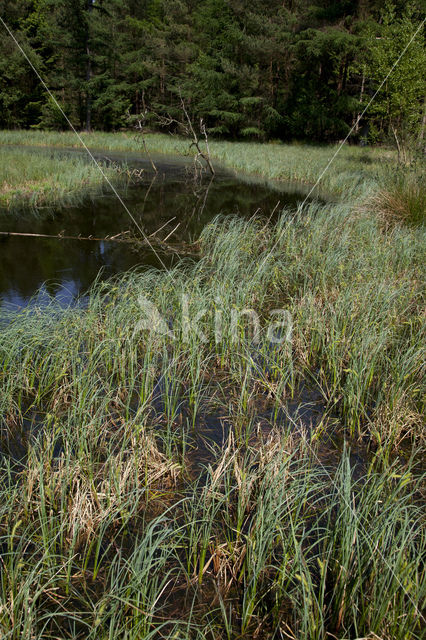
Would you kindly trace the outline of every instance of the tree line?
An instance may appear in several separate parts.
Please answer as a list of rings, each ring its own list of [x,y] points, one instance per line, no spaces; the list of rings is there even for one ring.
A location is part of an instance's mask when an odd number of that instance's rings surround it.
[[[202,118],[210,135],[230,138],[333,141],[343,138],[355,123],[354,139],[372,142],[393,139],[400,146],[409,139],[422,147],[426,118],[424,27],[419,29],[424,17],[424,0],[386,2],[375,0],[4,0],[2,16],[74,125],[80,129],[116,130],[127,126],[135,116],[148,127],[157,128],[182,120],[182,101],[194,122]],[[68,128],[65,121],[11,38],[0,24],[0,127],[5,128]],[[410,40],[411,44],[373,102],[366,115],[357,123],[360,115]]]

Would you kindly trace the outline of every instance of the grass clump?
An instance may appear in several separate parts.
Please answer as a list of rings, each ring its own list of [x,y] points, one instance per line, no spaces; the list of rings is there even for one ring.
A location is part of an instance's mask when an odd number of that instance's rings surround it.
[[[105,618],[120,610],[123,597],[129,601],[132,581],[136,599],[141,606],[154,610],[158,593],[167,582],[167,551],[162,546],[166,536],[161,530],[163,513],[168,506],[172,489],[176,488],[181,472],[180,466],[173,463],[160,452],[156,438],[141,427],[128,429],[122,420],[82,425],[76,430],[70,428],[70,422],[45,417],[41,428],[28,447],[25,461],[16,467],[10,459],[2,460],[0,488],[1,499],[0,542],[2,549],[2,578],[0,590],[0,630],[3,638],[100,637],[95,632],[106,606]],[[141,634],[143,629],[149,629],[151,613],[142,624],[135,627]],[[126,615],[119,616],[124,623]]]
[[[417,226],[425,224],[426,217],[426,195],[424,185],[424,175],[414,170],[399,170],[383,179],[378,192],[372,195],[367,204],[371,211],[375,211],[385,224],[399,224],[403,223]]]
[[[84,197],[97,195],[101,194],[108,184],[99,169],[86,157],[52,151],[48,153],[42,150],[36,152],[25,149],[3,147],[0,168],[0,209],[7,211],[14,211],[28,209],[36,210],[48,207],[74,205],[82,201]],[[116,169],[102,165],[102,170],[109,179],[115,182],[119,179],[119,174]]]

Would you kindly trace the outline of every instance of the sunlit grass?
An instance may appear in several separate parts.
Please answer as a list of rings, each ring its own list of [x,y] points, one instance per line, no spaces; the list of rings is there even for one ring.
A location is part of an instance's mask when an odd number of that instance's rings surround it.
[[[231,142],[212,140],[210,146],[212,157],[225,166],[249,173],[260,175],[266,178],[297,182],[310,185],[315,183],[339,147],[331,145],[286,144],[276,143],[267,144],[255,143]],[[396,162],[396,156],[393,151],[383,148],[362,148],[355,146],[345,145],[338,154],[332,164],[333,169],[325,173],[321,181],[321,188],[324,193],[343,194],[347,197],[352,192],[358,192],[366,187],[365,183],[375,179],[383,170],[385,166]],[[29,131],[0,131],[0,144],[15,144],[83,148],[74,132]],[[94,132],[81,134],[85,144],[91,149],[135,152],[141,155],[146,155],[140,138],[132,132],[108,133]],[[190,149],[190,141],[177,136],[150,133],[145,136],[149,152],[185,155],[193,155],[194,151]]]
[[[11,211],[21,210],[25,208],[35,210],[45,207],[57,205],[65,206],[76,203],[86,197],[100,194],[107,186],[105,178],[96,166],[87,158],[78,155],[66,154],[53,151],[49,153],[42,150],[36,153],[32,150],[16,148],[2,147],[0,158],[0,209]],[[101,169],[109,179],[116,181],[118,177],[117,171],[104,165]]]
[[[424,225],[426,220],[426,202],[425,173],[414,169],[406,170],[399,169],[383,176],[378,190],[371,194],[364,206],[377,214],[384,224],[410,224],[415,226]]]
[[[276,638],[421,640],[425,622],[422,613],[426,594],[424,513],[421,508],[424,479],[419,470],[424,446],[424,227],[383,222],[385,217],[367,205],[376,177],[367,186],[352,181],[351,199],[325,205],[310,203],[297,212],[283,211],[275,224],[261,219],[218,218],[205,227],[198,242],[199,260],[182,262],[171,271],[135,271],[93,286],[85,308],[31,307],[19,313],[3,312],[0,340],[0,636],[26,640],[53,638],[135,640],[142,638],[227,639]],[[223,154],[228,164],[272,177],[257,149],[269,146],[215,144],[214,154]],[[271,309],[284,308],[292,319],[291,340],[272,345],[266,332]],[[204,467],[195,450],[213,419],[223,428],[223,445],[210,443]],[[162,333],[141,328],[143,298],[154,305],[164,320]],[[303,419],[303,391],[314,392],[321,420]],[[251,307],[259,313],[262,327],[257,343],[243,310]],[[292,170],[284,144],[278,158],[287,179]],[[198,331],[188,329],[182,310],[182,299],[191,318],[199,317]],[[351,184],[342,167],[329,187]],[[95,134],[94,139],[115,145],[122,135]],[[306,161],[307,148],[302,148],[294,166]],[[151,136],[149,145],[164,145],[164,137]],[[65,141],[69,134],[46,134]],[[361,152],[344,149],[347,158]],[[313,162],[325,159],[324,148]]]

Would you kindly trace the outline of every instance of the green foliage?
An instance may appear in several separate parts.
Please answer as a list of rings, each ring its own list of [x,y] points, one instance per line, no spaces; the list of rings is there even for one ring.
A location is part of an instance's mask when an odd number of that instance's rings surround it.
[[[424,80],[426,69],[426,51],[424,47],[424,29],[417,30],[421,23],[420,17],[416,11],[413,3],[408,3],[402,13],[398,15],[394,4],[387,1],[380,24],[369,25],[368,36],[368,55],[364,63],[367,75],[370,79],[371,91],[375,90],[384,80],[385,83],[372,104],[370,113],[377,121],[382,122],[382,132],[389,137],[394,137],[401,152],[400,145],[407,144],[413,138],[423,137],[423,120],[425,116],[423,106],[426,99]],[[409,50],[399,59],[402,52],[409,43]],[[391,68],[393,72],[387,77]]]
[[[75,127],[114,130],[127,125],[127,114],[142,114],[153,127],[160,113],[182,121],[181,96],[195,123],[202,117],[212,135],[231,138],[246,137],[333,141],[344,137],[419,25],[422,15],[420,0],[412,3],[388,2],[385,7],[375,0],[338,2],[334,0],[294,0],[290,2],[251,0],[142,0],[79,0],[71,3],[65,0],[23,0],[5,3],[4,18],[28,52]],[[420,32],[376,99],[361,126],[369,125],[370,139],[393,139],[401,147],[414,137],[420,146],[424,136],[425,116],[423,79],[426,62]],[[60,129],[64,126],[31,70],[9,37],[1,39],[0,84],[0,126],[7,128],[37,126]]]
[[[388,223],[404,223],[416,226],[424,225],[426,221],[426,192],[424,186],[424,173],[418,172],[413,168],[407,169],[400,167],[397,171],[393,170],[391,174],[387,172],[381,177],[379,190],[375,192],[371,200],[372,207]]]
[[[379,638],[401,640],[424,638],[422,610],[426,589],[422,457],[424,449],[424,337],[422,276],[425,230],[399,226],[384,234],[374,213],[358,202],[330,204],[311,203],[296,212],[283,211],[275,223],[229,216],[211,221],[199,237],[200,259],[179,264],[171,272],[146,269],[121,275],[113,281],[94,284],[84,307],[34,307],[6,314],[0,337],[0,541],[2,557],[0,588],[0,634],[13,640],[181,638],[185,640],[228,638],[276,638],[280,628],[291,638]],[[242,329],[235,335],[227,329],[232,312],[255,305],[264,313],[280,304],[293,318],[292,343],[272,348],[263,330],[258,344]],[[175,339],[144,330],[135,336],[143,296],[172,322]],[[205,342],[196,331],[185,340],[180,310],[182,293],[188,296],[194,318],[199,312],[208,338]],[[197,454],[197,443],[209,438],[211,414],[230,435]],[[346,428],[376,443],[375,454],[368,457]],[[223,332],[216,338],[213,310],[216,304],[223,310]],[[235,144],[238,150],[255,148],[252,159],[268,146]],[[345,437],[345,446],[333,452],[332,439]],[[403,439],[415,445],[409,463]],[[322,416],[319,422],[309,418],[312,408]],[[402,454],[392,462],[391,453],[394,448]],[[298,397],[297,384],[303,383],[303,396]]]

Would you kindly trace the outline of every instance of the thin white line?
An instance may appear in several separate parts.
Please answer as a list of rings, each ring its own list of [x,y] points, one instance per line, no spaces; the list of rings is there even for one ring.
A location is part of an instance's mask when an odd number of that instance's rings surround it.
[[[302,208],[306,201],[318,185],[324,175],[356,127],[367,111],[389,77],[419,32],[426,20],[426,17],[421,23],[408,43],[403,50],[396,61],[392,66],[385,78],[382,81],[362,113],[358,116],[356,121],[344,139],[340,144],[338,148],[321,173],[315,184],[308,193],[301,205]]]
[[[395,63],[394,63],[386,76],[379,86],[363,111],[358,117],[356,121],[345,138],[340,144],[335,152],[323,170],[315,183],[308,193],[300,206],[302,208],[323,177],[338,154],[370,106],[385,83],[419,32],[426,20],[426,17],[420,24],[412,37],[399,56]],[[262,262],[257,271],[261,269],[267,259],[269,258],[279,242],[281,238],[281,233],[275,242],[272,248]]]
[[[37,76],[44,88],[52,99],[57,107],[80,142],[89,155],[91,159],[102,175],[139,231],[144,239],[147,243],[166,272],[169,271],[164,263],[154,248],[138,223],[105,173],[85,143],[81,136],[74,127],[72,123],[64,112],[57,100],[44,81],[37,69],[33,64],[1,16],[0,17],[1,22],[29,64]]]

